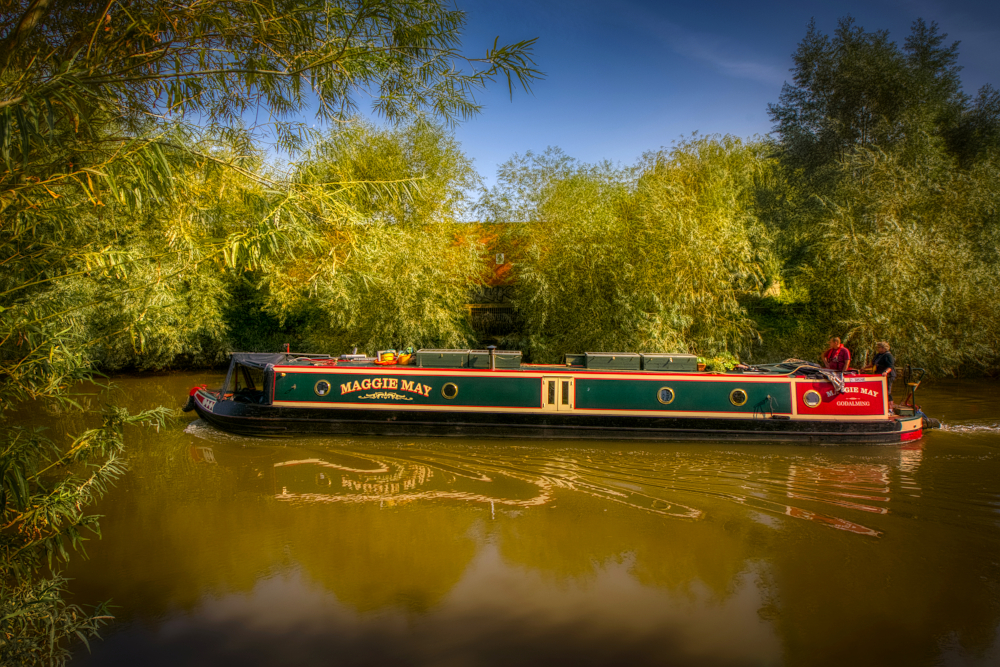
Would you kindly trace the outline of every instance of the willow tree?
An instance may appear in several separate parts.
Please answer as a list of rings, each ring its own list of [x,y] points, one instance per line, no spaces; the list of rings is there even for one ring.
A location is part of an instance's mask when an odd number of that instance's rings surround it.
[[[481,210],[496,219],[528,218],[526,224],[513,226],[519,309],[526,320],[526,344],[536,360],[555,360],[561,352],[580,350],[690,351],[711,356],[723,356],[744,350],[756,335],[738,299],[742,292],[760,290],[768,241],[752,212],[756,180],[768,177],[768,164],[757,145],[747,145],[730,136],[687,139],[670,149],[647,154],[636,167],[579,164],[552,150],[541,156],[517,156],[501,169],[498,184],[480,202]]]
[[[867,32],[845,18],[831,37],[810,26],[794,57],[793,79],[770,110],[775,126],[776,150],[787,186],[785,204],[768,212],[783,256],[786,281],[802,291],[825,335],[813,342],[818,346],[831,334],[846,336],[857,354],[888,338],[903,359],[951,373],[963,366],[985,370],[999,367],[1000,321],[986,304],[997,300],[1000,262],[995,249],[1000,226],[997,216],[997,161],[1000,154],[1000,95],[987,85],[973,98],[962,91],[957,43],[950,43],[934,24],[917,21],[900,47],[883,31]]]
[[[384,130],[359,121],[335,130],[307,152],[295,166],[294,181],[334,190],[327,199],[318,199],[311,218],[314,226],[309,246],[269,264],[261,276],[270,312],[298,321],[305,344],[313,350],[346,350],[356,345],[372,354],[380,348],[469,346],[473,339],[464,308],[470,286],[480,271],[479,245],[455,222],[465,214],[467,193],[478,183],[478,176],[455,140],[443,127],[422,120]],[[346,218],[341,211],[345,206],[355,214]]]
[[[92,373],[95,353],[112,354],[121,338],[138,347],[191,316],[190,283],[207,265],[218,271],[241,271],[308,244],[315,202],[324,200],[345,219],[362,217],[337,192],[358,185],[299,183],[258,173],[256,144],[264,137],[293,152],[312,139],[302,114],[312,111],[320,122],[347,123],[363,98],[384,118],[399,119],[423,113],[454,123],[479,111],[472,94],[497,78],[526,87],[537,74],[530,59],[532,42],[490,47],[479,58],[466,57],[459,42],[466,15],[436,0],[253,0],[224,2],[129,0],[20,0],[0,5],[0,411],[28,398],[71,403],[70,387]],[[63,603],[59,577],[41,575],[47,557],[64,557],[96,523],[87,513],[88,504],[122,471],[121,455],[128,426],[158,415],[130,415],[110,407],[102,427],[81,434],[70,443],[53,443],[3,422],[0,431],[0,663],[61,662],[67,636],[94,631],[103,613],[86,614]],[[213,208],[205,195],[217,169],[243,176],[252,186],[241,200],[241,221]],[[265,127],[247,122],[256,116],[270,120]],[[194,308],[215,308],[210,300]]]
[[[1000,258],[996,252],[1000,234],[996,212],[1000,201],[999,172],[996,160],[968,172],[936,164],[908,164],[897,156],[877,151],[857,151],[841,164],[852,176],[839,179],[837,189],[818,198],[822,208],[809,217],[814,226],[808,237],[812,260],[794,271],[793,280],[806,289],[819,307],[813,312],[830,330],[848,338],[857,356],[880,340],[889,340],[902,361],[932,368],[936,373],[952,373],[961,367],[979,373],[1000,367],[1000,313],[989,305],[1000,299]]]

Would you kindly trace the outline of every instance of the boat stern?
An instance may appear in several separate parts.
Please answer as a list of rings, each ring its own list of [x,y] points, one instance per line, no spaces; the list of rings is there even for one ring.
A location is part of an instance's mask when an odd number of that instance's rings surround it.
[[[924,420],[922,414],[907,416],[898,416],[897,419],[899,425],[900,441],[903,442],[918,440],[922,438],[924,425]]]

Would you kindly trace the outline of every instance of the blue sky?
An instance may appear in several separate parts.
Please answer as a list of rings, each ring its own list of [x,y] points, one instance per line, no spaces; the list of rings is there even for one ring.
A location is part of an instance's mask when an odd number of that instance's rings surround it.
[[[498,35],[502,43],[537,37],[536,62],[547,78],[534,84],[532,96],[516,91],[512,102],[503,82],[477,98],[487,106],[482,115],[461,125],[455,133],[487,183],[493,183],[496,167],[515,153],[555,146],[588,163],[604,159],[625,163],[634,162],[644,151],[657,149],[693,132],[749,137],[771,131],[766,104],[776,102],[783,82],[790,78],[791,56],[812,17],[823,32],[832,33],[840,16],[851,15],[867,30],[888,29],[892,39],[901,44],[915,18],[936,21],[951,41],[959,40],[964,88],[970,94],[988,82],[1000,88],[1000,2],[879,0],[832,2],[683,2],[567,0],[457,0],[457,5],[468,13],[469,22],[463,42],[470,55],[480,54]]]

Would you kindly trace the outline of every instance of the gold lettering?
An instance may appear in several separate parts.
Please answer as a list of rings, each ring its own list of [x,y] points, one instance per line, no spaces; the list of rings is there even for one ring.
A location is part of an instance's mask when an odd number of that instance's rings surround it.
[[[430,390],[431,392],[432,387],[427,385],[423,385],[424,392],[423,393],[424,397],[429,396]]]
[[[388,383],[387,388],[392,389],[397,389],[398,387],[398,380],[395,378],[387,378],[386,380]]]
[[[361,381],[361,387],[364,391],[365,390],[371,389],[371,380],[367,378],[366,378]]]
[[[352,391],[356,392],[361,390],[361,386],[359,382],[355,381],[353,386]]]
[[[345,384],[341,384],[341,394],[343,395],[351,391],[352,386],[350,382],[349,382]]]
[[[374,389],[380,389],[383,387],[383,383],[381,378],[376,378],[371,381],[371,388]]]
[[[419,393],[418,390],[416,390],[412,381],[402,380],[402,385],[401,389],[404,391]]]

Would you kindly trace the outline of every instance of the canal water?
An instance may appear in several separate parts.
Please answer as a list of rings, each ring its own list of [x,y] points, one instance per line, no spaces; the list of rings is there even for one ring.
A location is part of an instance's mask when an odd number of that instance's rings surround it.
[[[186,415],[166,428],[130,432],[129,472],[99,505],[104,538],[88,543],[89,559],[74,558],[67,570],[76,603],[114,602],[116,619],[89,653],[81,647],[72,665],[641,665],[1000,665],[1000,384],[953,380],[921,390],[924,409],[946,425],[914,445],[845,447],[730,443],[664,444],[328,437],[270,440],[230,436]],[[202,374],[118,380],[114,398],[132,408],[182,404],[191,385],[222,380]],[[58,416],[45,418],[56,431],[66,426]]]

